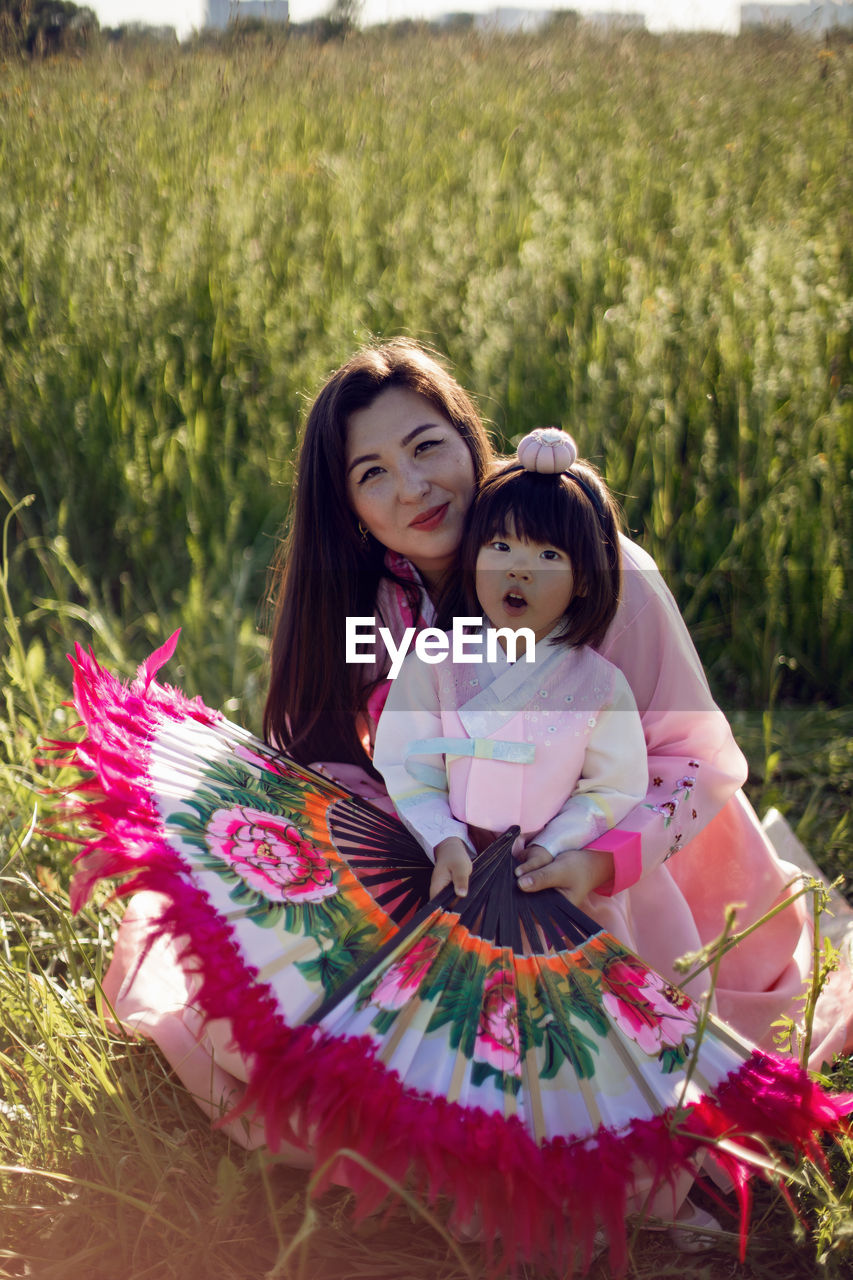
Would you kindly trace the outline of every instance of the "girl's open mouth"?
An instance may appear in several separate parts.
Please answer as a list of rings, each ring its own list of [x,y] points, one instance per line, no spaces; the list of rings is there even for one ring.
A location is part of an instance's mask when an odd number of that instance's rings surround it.
[[[443,520],[447,512],[449,505],[449,501],[430,509],[411,521],[409,527],[412,528],[429,531],[438,527]]]
[[[527,602],[523,595],[515,590],[511,590],[506,592],[502,599],[503,606],[510,615],[515,614],[520,614],[527,606]]]

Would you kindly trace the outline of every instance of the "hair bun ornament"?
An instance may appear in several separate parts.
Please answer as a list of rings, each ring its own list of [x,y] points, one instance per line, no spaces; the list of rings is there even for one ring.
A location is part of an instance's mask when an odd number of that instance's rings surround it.
[[[536,429],[524,437],[517,448],[518,462],[528,471],[544,474],[558,474],[569,470],[578,457],[578,451],[574,439],[566,432],[554,427]]]

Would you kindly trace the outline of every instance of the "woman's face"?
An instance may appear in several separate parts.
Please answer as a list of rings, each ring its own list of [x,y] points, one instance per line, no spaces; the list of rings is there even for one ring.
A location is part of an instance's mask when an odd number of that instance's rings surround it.
[[[463,522],[475,492],[474,464],[467,446],[453,425],[424,397],[406,388],[392,387],[384,391],[366,408],[353,413],[348,420],[346,458],[348,499],[356,518],[385,546],[409,559],[429,585],[436,585],[453,562],[461,538]]]

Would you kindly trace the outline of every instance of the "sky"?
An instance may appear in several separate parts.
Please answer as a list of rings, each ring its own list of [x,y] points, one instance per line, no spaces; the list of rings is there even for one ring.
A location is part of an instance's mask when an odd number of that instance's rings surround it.
[[[701,29],[737,33],[740,5],[739,0],[564,0],[556,3],[552,0],[362,0],[362,20],[365,24],[407,17],[431,17],[450,10],[470,12],[488,12],[497,7],[529,8],[535,10],[554,8],[571,8],[580,12],[627,11],[644,13],[650,31]],[[174,25],[181,38],[189,34],[202,9],[203,0],[78,0],[94,9],[102,26],[116,26],[128,21],[143,21],[153,25]],[[293,22],[304,21],[329,10],[331,0],[290,0],[290,15]]]

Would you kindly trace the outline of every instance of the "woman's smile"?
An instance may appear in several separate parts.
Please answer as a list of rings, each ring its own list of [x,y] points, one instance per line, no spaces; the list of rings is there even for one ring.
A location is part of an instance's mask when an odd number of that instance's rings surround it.
[[[432,507],[422,514],[411,521],[409,527],[430,531],[439,527],[449,509],[449,501],[438,506]]]
[[[429,585],[436,585],[453,562],[459,545],[464,519],[474,495],[475,481],[473,461],[468,447],[456,428],[429,400],[405,387],[391,387],[382,392],[369,406],[350,414],[347,432],[347,493],[355,517],[383,546],[408,558]]]

